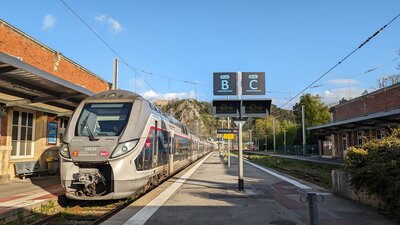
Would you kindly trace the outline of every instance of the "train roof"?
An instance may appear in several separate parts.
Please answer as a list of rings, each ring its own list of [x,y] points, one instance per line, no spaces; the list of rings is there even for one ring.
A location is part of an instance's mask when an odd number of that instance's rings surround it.
[[[134,101],[136,99],[143,96],[141,96],[133,92],[122,90],[108,90],[110,91],[106,91],[98,93],[87,98],[86,100],[98,100],[103,99],[101,100],[108,99],[117,99],[115,98],[122,99],[129,99]]]

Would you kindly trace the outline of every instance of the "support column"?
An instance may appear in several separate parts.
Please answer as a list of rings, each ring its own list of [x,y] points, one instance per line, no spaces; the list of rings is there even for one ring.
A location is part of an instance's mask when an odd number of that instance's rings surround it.
[[[8,128],[8,121],[11,121],[9,113],[6,113],[0,120],[0,129],[1,133],[0,138],[0,184],[7,183],[10,179],[9,169],[10,165],[10,160],[12,148],[11,143],[11,137],[7,133],[12,131]]]

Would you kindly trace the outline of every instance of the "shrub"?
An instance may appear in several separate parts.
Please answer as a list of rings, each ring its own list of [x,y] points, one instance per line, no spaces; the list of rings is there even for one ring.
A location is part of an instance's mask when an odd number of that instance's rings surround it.
[[[383,203],[382,209],[384,214],[396,220],[400,221],[400,139],[400,129],[393,129],[390,135],[381,140],[373,140],[367,143],[360,148],[350,147],[346,158],[346,170],[350,175],[350,184],[357,190],[361,190],[365,191],[370,195],[374,194],[382,199]]]

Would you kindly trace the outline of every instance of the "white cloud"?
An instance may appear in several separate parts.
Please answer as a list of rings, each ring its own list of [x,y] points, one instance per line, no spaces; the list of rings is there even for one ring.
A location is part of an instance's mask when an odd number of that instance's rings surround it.
[[[158,93],[152,90],[150,90],[140,94],[146,99],[152,101],[160,99],[178,99],[193,98],[195,97],[195,93],[194,91],[188,92],[183,92],[173,93],[175,92],[167,93]]]
[[[104,15],[96,16],[97,17],[93,18],[101,23],[104,23],[108,25],[111,30],[115,33],[119,33],[123,31],[125,29],[118,21],[111,17],[103,14]]]
[[[325,103],[329,105],[333,104],[338,103],[338,101],[344,98],[348,100],[356,97],[360,96],[364,90],[364,89],[359,88],[357,87],[353,87],[350,89],[347,87],[342,87],[344,88],[339,88],[330,90],[326,90],[321,94],[322,100]]]
[[[104,15],[96,16],[95,19],[96,20],[100,22],[105,22],[107,18],[107,16],[103,14]]]
[[[124,26],[123,28],[122,25],[117,21],[110,17],[107,20],[107,22],[111,28],[115,33],[118,33],[124,30]]]
[[[337,79],[329,80],[328,83],[331,84],[357,84],[360,82],[357,80],[351,79],[347,79],[343,78],[345,79]]]
[[[141,95],[145,98],[149,100],[159,99],[160,98],[160,94],[159,94],[152,90],[150,90],[145,92]]]
[[[53,15],[49,14],[45,16],[42,22],[42,29],[45,30],[52,29],[54,28],[56,23],[56,19]]]

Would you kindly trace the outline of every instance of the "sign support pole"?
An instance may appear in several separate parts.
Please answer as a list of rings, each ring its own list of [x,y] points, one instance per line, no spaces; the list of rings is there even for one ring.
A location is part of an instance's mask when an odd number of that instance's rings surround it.
[[[244,188],[243,169],[243,153],[242,144],[243,146],[242,139],[242,134],[243,136],[242,128],[245,123],[245,121],[235,121],[235,123],[238,127],[238,138],[239,142],[238,151],[238,157],[239,165],[238,169],[239,174],[238,181],[238,190],[242,192],[243,190],[244,192]]]
[[[303,156],[305,157],[307,156],[306,147],[306,141],[305,126],[305,114],[304,105],[302,105],[302,128],[303,144],[302,142],[303,146]]]
[[[275,117],[272,117],[273,129],[273,149],[275,155],[276,153],[276,140],[275,125]]]
[[[243,134],[242,129],[243,124],[244,126],[245,121],[235,121],[235,123],[238,128],[238,138],[239,142],[238,151],[238,165],[239,163],[238,172],[239,173],[238,180],[238,191],[244,191],[244,187],[243,170],[243,152],[242,145],[243,147],[242,138]],[[238,100],[241,100],[242,98],[242,73],[240,72],[237,73],[238,83],[237,85],[238,89],[238,95],[237,93]]]
[[[231,142],[232,141],[228,140],[228,169],[230,166],[230,152]],[[230,119],[228,116],[228,129],[230,129]]]

